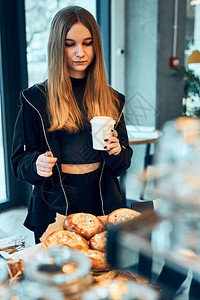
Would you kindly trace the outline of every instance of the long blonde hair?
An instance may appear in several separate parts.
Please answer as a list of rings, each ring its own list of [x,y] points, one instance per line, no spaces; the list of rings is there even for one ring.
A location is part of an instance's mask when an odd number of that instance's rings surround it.
[[[83,105],[87,108],[88,114],[88,120],[92,119],[95,116],[103,115],[112,117],[116,120],[119,114],[118,110],[119,102],[116,92],[108,85],[106,75],[103,58],[101,39],[97,23],[91,13],[83,8],[76,6],[70,6],[59,11],[52,20],[48,45],[48,90],[47,101],[51,127],[50,127],[49,131],[58,130],[63,128],[71,132],[77,132],[83,127],[83,115],[79,108],[73,92],[70,78],[68,74],[65,50],[65,38],[67,33],[75,23],[80,22],[90,31],[93,39],[94,58],[87,71],[87,77],[86,86],[83,98]]]

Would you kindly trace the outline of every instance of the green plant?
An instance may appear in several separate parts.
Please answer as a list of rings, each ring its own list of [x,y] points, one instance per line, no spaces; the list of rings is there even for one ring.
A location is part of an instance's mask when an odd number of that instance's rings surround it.
[[[177,73],[176,74],[182,78],[184,82],[184,97],[187,98],[192,96],[196,96],[200,97],[200,77],[193,72],[195,71],[185,68],[186,67],[182,67],[175,69]]]
[[[177,71],[173,74],[180,79],[183,80],[184,84],[184,89],[183,102],[183,114],[185,115],[192,116],[196,118],[200,118],[200,76],[196,75],[194,71],[184,67],[179,67],[181,68],[176,68],[175,71]]]

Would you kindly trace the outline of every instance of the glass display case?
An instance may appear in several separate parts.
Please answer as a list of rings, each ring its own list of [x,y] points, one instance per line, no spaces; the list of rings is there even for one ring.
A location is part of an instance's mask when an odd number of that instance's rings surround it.
[[[191,275],[191,284],[188,284],[189,292],[189,299],[193,300],[199,299],[200,287],[200,223],[199,219],[200,211],[200,168],[199,170],[200,153],[199,148],[200,126],[199,120],[186,117],[181,117],[176,120],[166,123],[163,129],[163,136],[160,140],[158,145],[154,168],[153,172],[151,176],[156,182],[156,187],[154,191],[155,198],[160,200],[155,212],[151,211],[146,211],[142,213],[141,217],[127,223],[108,228],[108,262],[115,268],[128,269],[146,278],[151,283],[161,288],[162,294],[162,299],[176,299],[176,293],[188,276],[189,272]]]

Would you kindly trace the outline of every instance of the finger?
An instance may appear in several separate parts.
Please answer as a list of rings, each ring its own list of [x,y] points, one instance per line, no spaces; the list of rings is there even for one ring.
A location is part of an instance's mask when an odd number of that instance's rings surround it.
[[[43,154],[39,156],[36,162],[36,166],[37,172],[40,176],[44,176],[45,174],[45,177],[49,177],[48,176],[52,175],[52,169],[55,164],[55,161],[52,162],[45,161],[47,160],[43,158],[45,158],[45,154]],[[50,159],[52,160],[52,158],[47,158]],[[55,158],[53,159],[55,160]]]
[[[47,166],[40,166],[38,167],[39,173],[49,175],[47,174],[52,174],[52,168]]]
[[[112,131],[111,129],[112,135],[112,136],[117,137],[118,135],[117,131],[114,129]]]
[[[50,157],[43,155],[42,155],[40,159],[40,162],[45,163],[55,164],[57,160],[58,159],[54,157]]]
[[[47,151],[42,155],[41,156],[41,161],[55,164],[55,163],[57,160],[57,158],[53,156],[53,155],[51,151]]]
[[[52,170],[51,172],[47,172],[39,171],[38,174],[43,177],[50,177],[52,174]]]
[[[121,151],[121,146],[117,146],[119,147],[112,148],[112,149],[108,151],[109,155],[118,155]]]
[[[52,174],[52,169],[46,168],[42,166],[37,166],[37,172],[40,176],[47,177],[51,176]]]
[[[106,141],[108,146],[110,143],[119,143],[119,141],[116,137],[112,137],[108,139],[104,139],[105,143]]]
[[[104,149],[108,152],[112,154],[115,152],[118,152],[119,149],[121,149],[121,147],[119,143],[114,143],[116,144],[113,143],[109,145],[104,147]]]
[[[45,155],[49,157],[53,157],[53,155],[51,151],[46,151]]]
[[[117,138],[117,143],[111,143],[105,146],[104,149],[110,154],[112,154],[116,155],[120,153],[121,151],[121,146],[118,139]]]
[[[120,145],[119,140],[115,137],[111,137],[113,138],[103,140],[108,143],[106,145],[104,148],[108,150],[109,150],[114,147],[117,147],[117,145]]]
[[[52,167],[54,166],[46,165],[42,165],[44,166],[40,166],[41,171],[46,172],[51,172],[52,171]]]
[[[38,170],[42,170],[42,172],[45,168],[46,171],[52,171],[53,166],[54,168],[55,163],[51,163],[38,161],[37,163],[36,161],[36,166]]]

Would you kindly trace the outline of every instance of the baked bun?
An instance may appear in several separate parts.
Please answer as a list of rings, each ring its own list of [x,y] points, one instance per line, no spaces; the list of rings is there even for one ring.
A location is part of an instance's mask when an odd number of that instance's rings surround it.
[[[91,269],[93,270],[100,271],[104,271],[109,269],[110,268],[106,260],[106,254],[100,251],[96,250],[89,249],[89,250],[83,252],[89,257],[89,258],[91,262]]]
[[[116,270],[109,270],[111,271],[103,272],[104,273],[97,276],[93,276],[93,282],[96,283],[102,283],[104,281],[110,280],[114,280],[114,279],[116,275]]]
[[[88,240],[91,238],[96,234],[101,232],[105,230],[105,226],[103,222],[96,216],[92,214],[82,213],[74,213],[76,214],[71,214],[67,216],[64,222],[64,229],[77,233],[84,237],[84,238]]]
[[[94,276],[93,280],[95,284],[96,283],[102,283],[103,281],[112,280],[116,280],[133,281],[137,281],[136,277],[130,272],[128,271],[115,270],[111,270],[109,271],[104,273],[98,276]]]
[[[106,224],[107,216],[108,215],[101,215],[103,216],[98,216],[99,219],[105,224]]]
[[[12,279],[16,279],[22,276],[24,271],[24,261],[25,260],[12,258],[7,260],[7,264],[9,269],[9,274],[11,278]]]
[[[121,270],[117,271],[116,272],[114,279],[117,280],[132,281],[137,281],[136,277],[130,272],[128,271],[119,271]]]
[[[97,234],[90,239],[90,246],[93,250],[97,250],[103,252],[107,251],[106,250],[106,243],[107,239],[106,235],[106,231],[104,231],[102,232]]]
[[[132,220],[135,218],[140,216],[141,214],[141,213],[136,211],[132,209],[125,208],[121,208],[116,210],[115,210],[110,213],[107,218],[106,225],[107,226],[112,225],[116,225],[120,223]]]
[[[57,230],[48,235],[45,241],[45,246],[49,248],[49,247],[58,246],[67,246],[70,248],[80,250],[88,250],[89,248],[88,242],[81,236],[78,234],[77,233],[66,230]]]

